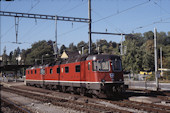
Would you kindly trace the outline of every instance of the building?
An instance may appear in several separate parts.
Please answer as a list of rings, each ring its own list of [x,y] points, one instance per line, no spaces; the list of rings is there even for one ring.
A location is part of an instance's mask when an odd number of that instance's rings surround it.
[[[66,59],[72,57],[79,55],[81,55],[77,52],[74,52],[64,51],[61,56],[62,59]]]

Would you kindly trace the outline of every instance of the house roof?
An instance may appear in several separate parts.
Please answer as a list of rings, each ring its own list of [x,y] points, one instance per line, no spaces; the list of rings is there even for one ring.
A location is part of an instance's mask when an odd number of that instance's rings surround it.
[[[61,56],[61,58],[65,59],[77,56],[78,55],[80,54],[77,52],[64,51]]]

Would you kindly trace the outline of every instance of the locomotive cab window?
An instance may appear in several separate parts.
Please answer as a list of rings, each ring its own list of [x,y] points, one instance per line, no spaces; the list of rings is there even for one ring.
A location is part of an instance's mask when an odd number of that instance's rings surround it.
[[[80,65],[76,65],[75,67],[75,71],[78,72],[80,72]]]
[[[35,75],[37,73],[36,69],[35,71]]]
[[[112,61],[112,67],[114,71],[122,71],[121,60],[119,59],[115,59],[113,60]]]
[[[109,61],[99,60],[97,61],[93,61],[93,71],[109,71],[110,69]]]
[[[29,71],[28,69],[28,73],[29,75]]]
[[[69,73],[69,67],[65,67],[65,73]]]
[[[33,74],[33,71],[31,69],[31,74]]]
[[[57,73],[60,73],[60,68],[57,68]]]

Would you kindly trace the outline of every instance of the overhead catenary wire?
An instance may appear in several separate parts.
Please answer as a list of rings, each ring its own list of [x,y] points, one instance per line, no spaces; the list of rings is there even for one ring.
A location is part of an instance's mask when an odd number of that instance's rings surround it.
[[[87,1],[83,3],[81,2],[81,3],[74,6],[72,8],[62,11],[70,3],[70,1],[65,4],[64,4],[64,6],[62,6],[62,8],[57,11],[57,14],[60,14],[65,12],[68,12],[69,11],[69,12],[85,4]],[[26,32],[22,37],[24,37],[30,35],[30,33],[31,31],[35,31],[38,27],[34,28],[35,26],[35,25]],[[47,20],[44,20],[43,22],[41,22],[41,25],[44,24],[47,22]],[[51,23],[49,24],[50,27],[54,23]],[[72,28],[73,28],[73,22],[72,22]],[[41,32],[42,32],[42,29]],[[44,22],[45,21],[45,22]],[[39,33],[40,33],[40,32]],[[51,37],[51,36],[50,37]]]
[[[170,14],[170,12],[169,12],[158,4],[156,1],[154,1],[152,2],[165,12],[169,14]]]
[[[146,2],[144,2],[140,4],[137,4],[137,5],[131,7],[121,11],[119,13],[113,14],[109,16],[102,18],[91,23],[97,23],[97,22],[101,21],[107,18],[117,15],[126,11],[130,10],[129,10],[137,7],[141,5],[145,4],[151,1],[150,0]],[[36,3],[29,11],[34,8],[33,7],[35,7],[35,5],[37,5]],[[14,26],[6,32],[7,34]],[[75,30],[68,31],[67,33],[69,33]],[[73,7],[72,9],[74,9]],[[38,3],[40,3],[38,2]],[[77,6],[78,7],[78,6]],[[76,30],[76,29],[75,29]],[[62,35],[63,35],[63,34]]]
[[[9,4],[3,9],[6,10],[11,4],[11,2],[7,3]]]
[[[121,11],[118,12],[120,13],[116,13],[102,18],[94,21],[92,22],[95,23],[101,21],[114,16],[118,15],[127,11],[135,8],[148,3],[150,2],[150,0],[145,2],[144,2],[133,6],[128,8]]]
[[[65,32],[66,34],[62,33],[62,34],[60,34],[61,36],[66,35],[74,31],[78,30],[79,28],[83,28],[83,27],[79,27],[68,31],[69,31]],[[120,14],[119,12],[118,14]],[[28,32],[30,34],[30,32]],[[121,12],[121,11],[120,11]],[[105,20],[105,19],[104,19]],[[84,27],[85,27],[85,26]]]
[[[117,28],[115,29],[114,30],[119,33],[124,33],[124,31],[116,26],[109,22],[108,26],[113,26]],[[101,17],[102,17],[100,14],[93,10],[92,11],[92,12]],[[108,23],[108,22],[104,21],[106,23]]]
[[[131,31],[133,31],[139,29],[141,29],[155,24],[162,23],[164,23],[162,22],[170,19],[170,16],[169,18],[163,19],[161,19],[157,21],[152,22],[152,23],[141,26],[137,27]]]
[[[137,7],[148,3],[150,2],[150,0],[145,2],[144,2],[133,6],[121,11],[118,13],[107,16],[92,22],[92,23],[96,23],[100,21],[104,20],[113,16],[115,16],[122,13]],[[65,32],[61,34],[58,35],[61,36],[62,36],[72,32],[79,29],[80,27],[80,29],[87,26],[88,25],[85,25],[81,26],[72,30]],[[92,11],[93,11],[93,10],[92,9]]]
[[[1,39],[11,31],[15,26],[16,25],[13,25],[3,34]],[[40,1],[38,0],[36,4],[31,7],[31,9],[26,12],[28,13],[40,3]],[[21,21],[23,19],[21,18],[18,20]]]
[[[27,42],[16,42],[18,43],[14,42],[8,41],[7,42],[3,42],[1,43],[5,43],[18,44],[31,44],[33,43]]]
[[[146,4],[150,2],[150,0],[145,2],[144,2],[133,6],[121,11],[118,12],[120,13],[113,14],[102,18],[92,22],[92,23],[96,23],[100,21],[104,20],[113,16],[115,16],[127,11],[135,8],[142,5]],[[67,32],[60,34],[61,35],[66,35],[66,34],[74,31],[74,30],[78,30],[78,28],[76,28],[73,30],[71,30]],[[88,26],[87,25],[83,26],[79,27],[81,28]],[[93,11],[93,10],[92,9],[92,11]]]
[[[67,13],[79,7],[80,7],[86,3],[87,3],[88,0],[86,1],[82,3],[82,2],[74,6],[73,7],[63,11],[62,11],[57,14],[61,14],[66,12]],[[64,6],[64,8],[65,8],[65,7]]]

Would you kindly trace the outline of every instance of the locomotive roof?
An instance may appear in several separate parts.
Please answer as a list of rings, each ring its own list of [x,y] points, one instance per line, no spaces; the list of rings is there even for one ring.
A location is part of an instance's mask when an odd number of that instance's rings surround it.
[[[102,59],[108,60],[111,59],[120,59],[120,56],[116,55],[101,54],[98,54],[94,55],[79,55],[70,57],[67,59],[63,60],[59,63],[64,64],[75,62],[78,62],[88,60],[94,60],[99,59],[97,60]]]
[[[107,60],[112,59],[120,59],[120,56],[116,55],[111,55],[103,54],[89,55],[85,54],[87,55],[78,55],[70,57],[66,59],[61,59],[55,62],[50,62],[52,63],[41,66],[36,66],[28,68],[28,69],[32,69],[45,67],[57,65],[70,63],[83,61],[88,60],[98,60],[103,59]]]
[[[103,59],[107,60],[112,59],[120,59],[120,56],[116,55],[112,55],[104,54],[98,54],[96,55],[90,55],[85,59],[88,60],[98,60]]]

